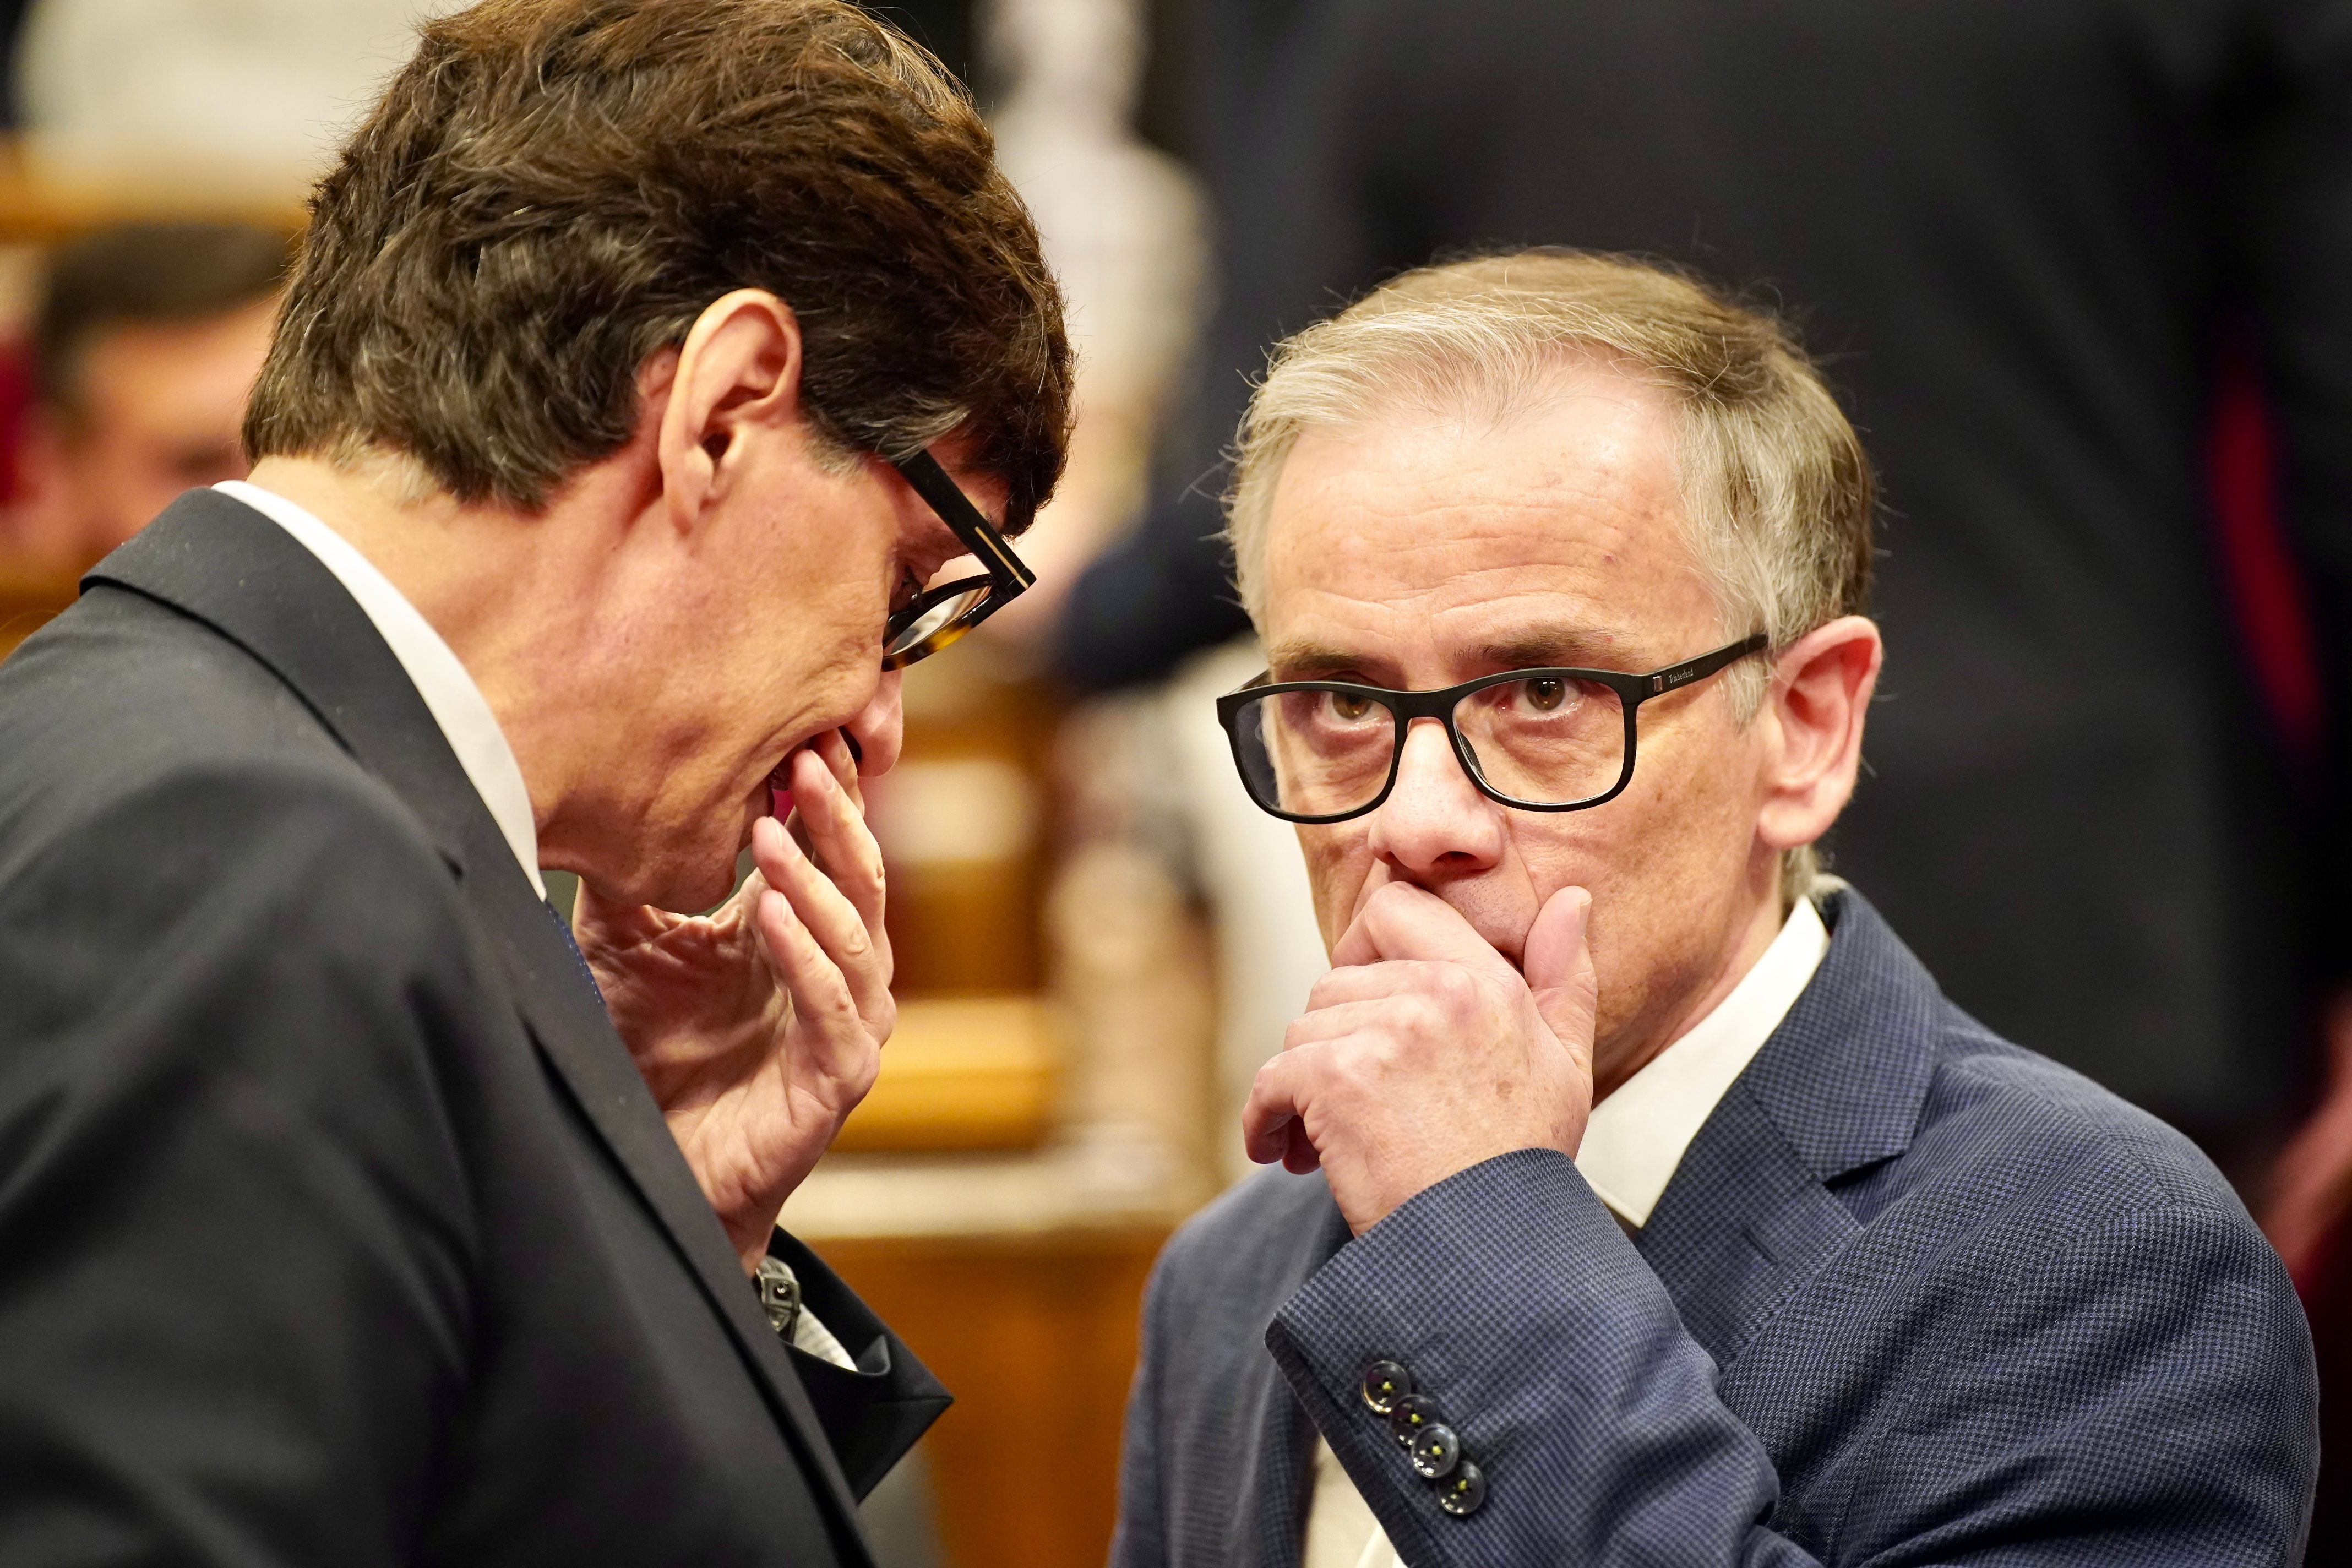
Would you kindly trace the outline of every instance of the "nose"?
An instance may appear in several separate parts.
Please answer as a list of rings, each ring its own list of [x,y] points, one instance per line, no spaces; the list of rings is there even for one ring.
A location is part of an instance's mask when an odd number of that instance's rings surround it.
[[[903,742],[902,672],[883,671],[872,699],[844,727],[858,755],[858,773],[866,777],[887,773],[898,761]]]
[[[1410,724],[1399,761],[1395,786],[1372,816],[1370,849],[1402,874],[1413,880],[1474,874],[1496,865],[1505,848],[1500,809],[1474,785],[1449,745],[1444,727],[1436,720],[1420,719]]]

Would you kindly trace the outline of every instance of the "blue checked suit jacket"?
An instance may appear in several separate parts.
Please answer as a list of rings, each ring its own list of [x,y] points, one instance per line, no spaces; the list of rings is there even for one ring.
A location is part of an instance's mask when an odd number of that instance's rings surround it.
[[[1643,1232],[1629,1239],[1565,1157],[1528,1150],[1492,1160],[1426,1190],[1352,1241],[1320,1177],[1266,1173],[1223,1197],[1172,1239],[1153,1277],[1129,1417],[1115,1568],[1287,1568],[1299,1561],[1314,1429],[1326,1436],[1407,1564],[2273,1564],[2298,1562],[2315,1477],[2317,1394],[2308,1333],[2285,1273],[2221,1175],[2180,1136],[2068,1070],[1993,1037],[1954,1006],[1866,902],[1849,890],[1830,901],[1832,946],[1810,987],[1705,1124]],[[1441,1403],[1489,1488],[1475,1515],[1451,1519],[1358,1394],[1366,1363],[1391,1357]]]

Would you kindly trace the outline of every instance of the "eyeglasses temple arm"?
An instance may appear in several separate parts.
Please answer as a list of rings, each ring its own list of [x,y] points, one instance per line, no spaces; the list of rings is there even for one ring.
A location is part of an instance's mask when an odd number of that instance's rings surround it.
[[[1654,696],[1709,676],[1743,658],[1769,647],[1769,634],[1759,632],[1741,641],[1679,665],[1654,672],[1643,678],[1644,696]]]
[[[918,451],[904,458],[888,460],[919,495],[939,514],[985,568],[991,577],[1011,584],[1013,593],[1034,585],[1036,575],[1013,553],[1001,534],[927,451]]]

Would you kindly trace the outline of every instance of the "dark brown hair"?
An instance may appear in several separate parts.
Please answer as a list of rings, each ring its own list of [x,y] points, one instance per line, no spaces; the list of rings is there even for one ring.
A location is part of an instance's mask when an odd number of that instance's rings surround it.
[[[374,447],[406,453],[453,496],[539,510],[569,474],[624,446],[638,416],[637,371],[660,348],[679,343],[703,308],[734,288],[766,288],[793,307],[803,335],[803,398],[820,437],[836,449],[898,456],[961,430],[975,465],[1008,485],[1007,524],[1023,527],[1056,483],[1067,439],[1072,372],[1058,297],[1025,207],[993,162],[992,138],[961,89],[916,46],[842,0],[488,0],[423,27],[421,45],[312,195],[310,224],[244,431],[250,453],[350,457]]]
[[[284,280],[291,251],[286,233],[236,222],[131,222],[94,230],[58,247],[48,258],[33,328],[35,374],[40,398],[68,423],[83,415],[81,378],[84,358],[94,341],[113,329],[139,325],[191,323],[227,314],[267,299]]]

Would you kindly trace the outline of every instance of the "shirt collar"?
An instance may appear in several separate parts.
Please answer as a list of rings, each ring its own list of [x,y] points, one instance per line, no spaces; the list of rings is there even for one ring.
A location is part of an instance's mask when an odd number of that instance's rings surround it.
[[[509,745],[485,698],[455,653],[400,591],[352,544],[306,509],[273,492],[244,481],[226,481],[213,488],[269,518],[314,554],[344,585],[402,665],[541,900],[547,892],[539,867],[535,820],[525,783]]]
[[[1765,952],[1723,1001],[1592,1110],[1575,1162],[1588,1183],[1622,1221],[1637,1228],[1646,1223],[1689,1145],[1719,1101],[1804,991],[1829,948],[1830,934],[1812,901],[1801,898]]]

